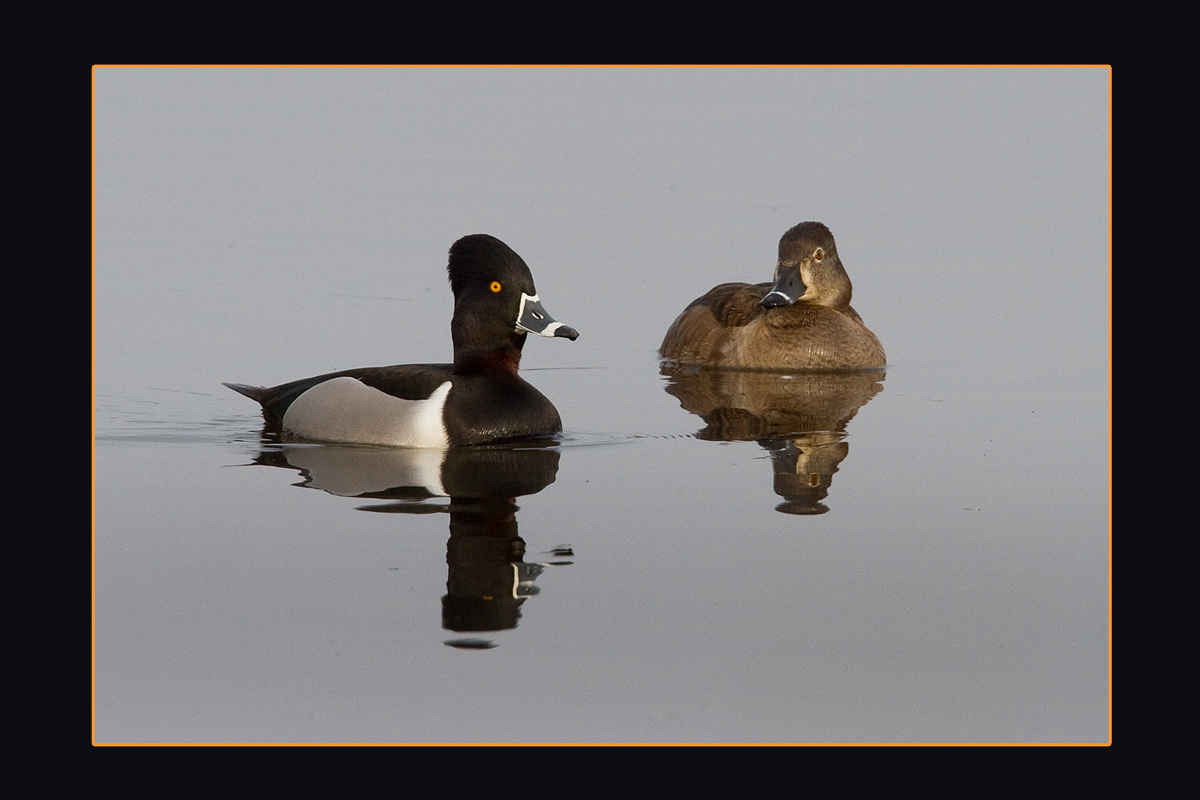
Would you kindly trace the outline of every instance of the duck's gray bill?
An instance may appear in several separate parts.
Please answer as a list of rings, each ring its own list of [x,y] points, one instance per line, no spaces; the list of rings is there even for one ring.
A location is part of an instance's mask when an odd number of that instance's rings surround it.
[[[537,295],[531,296],[523,293],[516,323],[516,330],[532,333],[549,338],[562,337],[574,340],[579,336],[578,332],[572,328],[556,321],[546,312]]]

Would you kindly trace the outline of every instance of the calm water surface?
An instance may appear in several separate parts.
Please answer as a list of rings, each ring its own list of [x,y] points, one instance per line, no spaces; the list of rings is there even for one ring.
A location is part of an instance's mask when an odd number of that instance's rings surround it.
[[[95,72],[95,524],[94,742],[1108,742],[1109,738],[1108,283],[1109,72],[1103,69],[919,70],[723,69],[719,70],[99,69]],[[555,443],[443,454],[291,443],[264,429],[254,404],[219,385],[224,380],[270,385],[339,368],[449,359],[452,300],[444,275],[448,245],[467,232],[494,233],[527,259],[549,312],[581,332],[578,341],[533,339],[525,346],[525,376],[557,404],[567,430]],[[660,367],[654,352],[672,318],[692,299],[723,280],[769,280],[780,234],[805,218],[829,224],[855,288],[854,304],[889,352],[885,376],[694,375]]]

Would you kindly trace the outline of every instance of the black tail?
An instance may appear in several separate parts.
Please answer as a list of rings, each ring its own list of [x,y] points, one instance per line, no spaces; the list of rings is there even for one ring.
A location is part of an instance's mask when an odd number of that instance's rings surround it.
[[[264,400],[265,388],[260,386],[254,386],[227,382],[223,382],[223,385],[253,400],[262,404]]]

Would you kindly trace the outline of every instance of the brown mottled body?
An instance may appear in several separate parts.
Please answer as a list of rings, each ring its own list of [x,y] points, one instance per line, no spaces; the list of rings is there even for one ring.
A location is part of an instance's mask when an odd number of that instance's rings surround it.
[[[870,369],[886,367],[886,356],[879,340],[850,305],[852,286],[838,256],[832,235],[822,223],[806,222],[791,229],[781,238],[774,284],[725,283],[717,286],[688,306],[670,326],[659,350],[662,357],[676,362],[727,368],[760,369]]]

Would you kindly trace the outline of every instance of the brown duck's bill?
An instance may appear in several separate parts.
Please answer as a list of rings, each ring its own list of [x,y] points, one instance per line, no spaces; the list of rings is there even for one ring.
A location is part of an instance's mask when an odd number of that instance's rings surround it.
[[[801,278],[798,264],[793,266],[784,268],[779,272],[779,276],[772,288],[759,302],[764,308],[772,308],[791,305],[805,293],[807,288]]]

